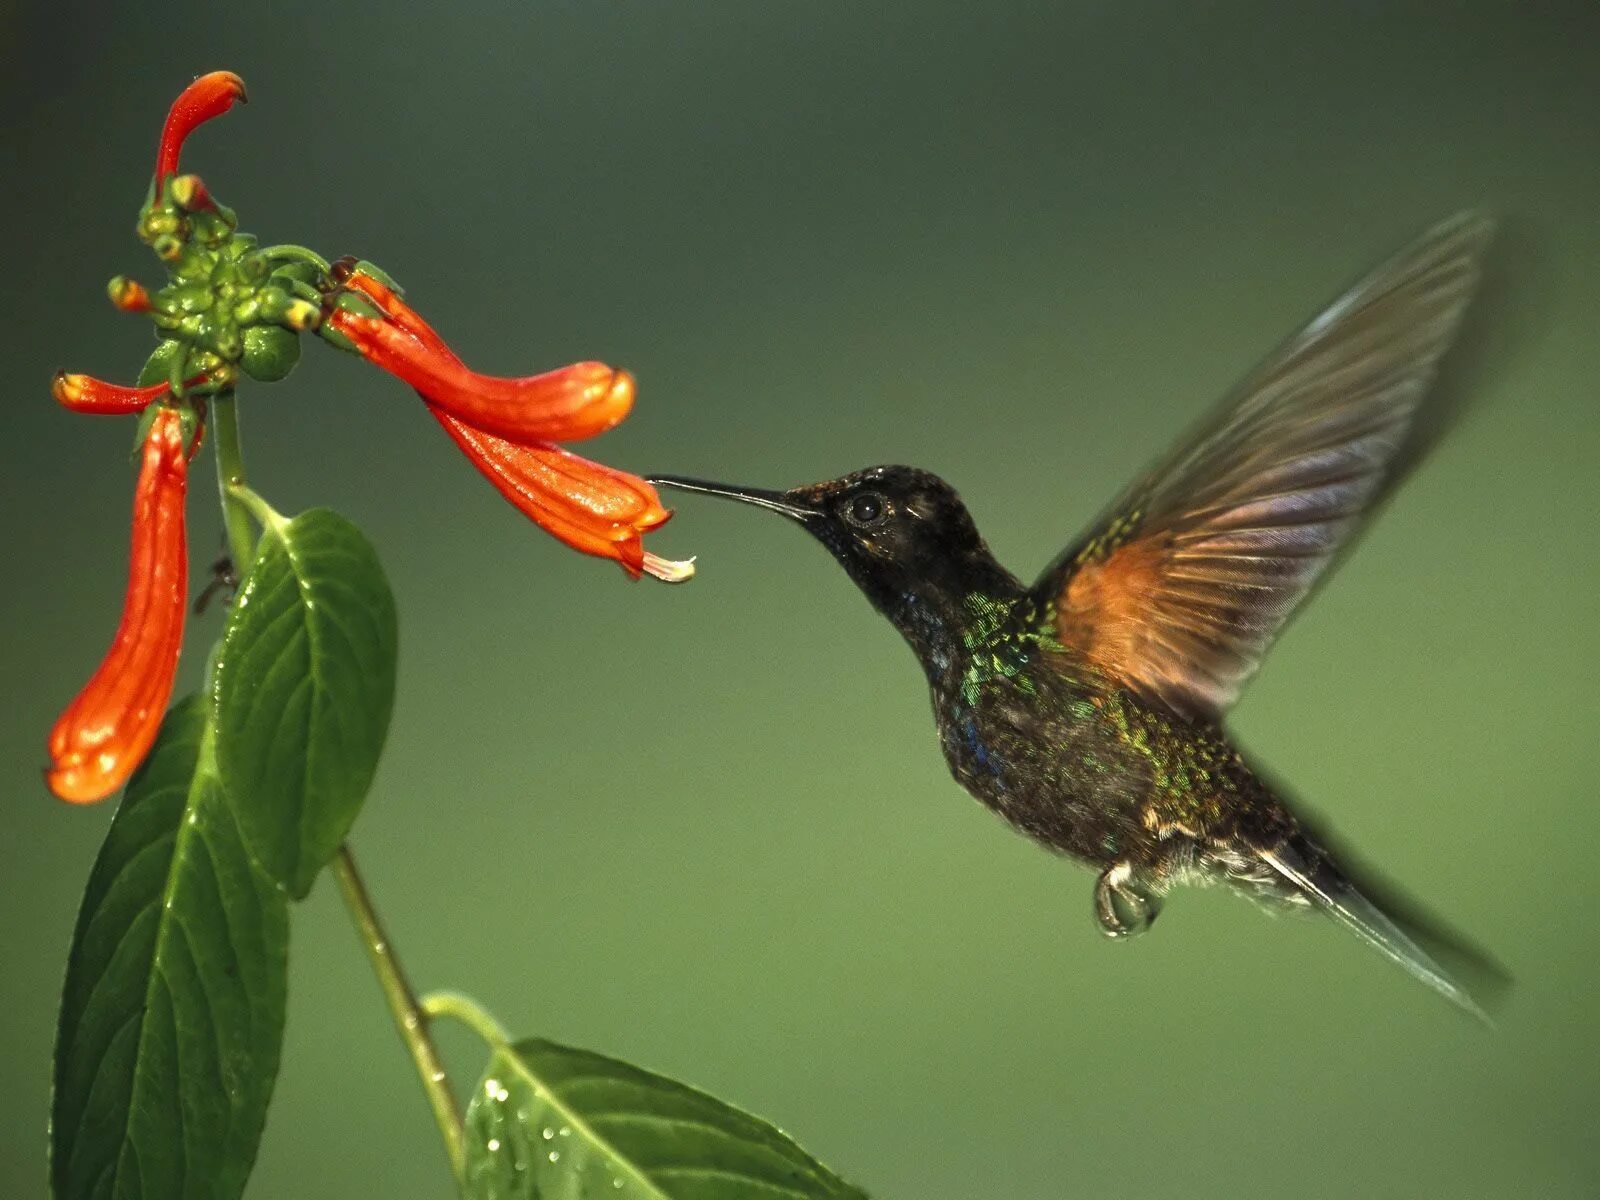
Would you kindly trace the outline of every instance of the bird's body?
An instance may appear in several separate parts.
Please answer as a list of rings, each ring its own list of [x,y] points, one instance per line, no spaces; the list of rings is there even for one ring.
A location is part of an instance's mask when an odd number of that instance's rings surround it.
[[[1122,870],[1117,884],[1153,908],[1173,883],[1227,881],[1264,899],[1303,904],[1306,898],[1240,845],[1278,846],[1303,836],[1298,820],[1254,773],[1217,724],[1185,719],[1130,692],[1060,638],[1058,605],[1051,597],[1035,595],[995,561],[975,530],[945,562],[954,570],[941,577],[921,576],[878,604],[912,647],[924,669],[944,757],[956,781],[1015,828],[1051,849],[1108,872]],[[948,491],[938,478],[906,468],[879,468],[862,474],[876,483],[892,473],[900,490]],[[1103,920],[1108,933],[1133,930]]]
[[[1272,641],[1395,479],[1414,440],[1413,418],[1475,287],[1491,225],[1470,213],[1440,225],[1346,293],[1258,369],[1173,455],[1121,498],[1030,587],[996,562],[953,488],[927,471],[887,465],[779,494],[665,477],[659,482],[739,499],[788,514],[819,538],[915,652],[929,683],[942,748],[953,776],[972,794],[1027,836],[1099,870],[1094,909],[1104,933],[1118,937],[1147,928],[1174,884],[1223,883],[1270,905],[1324,910],[1430,986],[1481,1017],[1474,1001],[1344,867],[1233,745],[1222,726],[1225,715]]]
[[[930,675],[933,706],[944,756],[955,779],[1008,823],[1051,849],[1104,870],[1122,862],[1159,893],[1183,879],[1203,878],[1237,857],[1228,850],[1243,838],[1284,837],[1295,823],[1256,778],[1218,727],[1187,723],[1141,701],[1090,671],[1048,633],[1046,616],[1024,597],[1005,604],[984,596],[974,601],[996,625],[957,649],[946,669]]]

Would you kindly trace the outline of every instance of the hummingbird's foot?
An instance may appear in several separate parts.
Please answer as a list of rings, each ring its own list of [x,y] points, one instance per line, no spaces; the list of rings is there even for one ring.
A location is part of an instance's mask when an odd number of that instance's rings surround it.
[[[1160,910],[1160,900],[1135,884],[1133,865],[1123,860],[1107,868],[1097,879],[1094,896],[1095,913],[1103,933],[1109,938],[1120,939],[1144,932],[1154,921]]]
[[[211,565],[209,573],[211,577],[207,585],[196,598],[193,607],[194,614],[199,615],[204,612],[214,597],[220,593],[225,593],[230,601],[237,591],[240,582],[235,565],[229,552],[225,550]]]

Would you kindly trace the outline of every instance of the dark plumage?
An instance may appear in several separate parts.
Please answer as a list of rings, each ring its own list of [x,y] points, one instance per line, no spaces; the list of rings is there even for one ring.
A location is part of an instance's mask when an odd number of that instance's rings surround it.
[[[1199,428],[1028,587],[995,562],[954,489],[926,471],[886,465],[780,494],[663,477],[663,484],[735,498],[787,514],[819,539],[912,646],[929,680],[944,753],[956,780],[1011,824],[1045,845],[1099,868],[1094,909],[1104,932],[1119,937],[1148,927],[1166,893],[1179,882],[1224,882],[1268,904],[1324,910],[1439,992],[1480,1017],[1476,1001],[1345,870],[1229,742],[1221,721],[1273,641],[1392,480],[1421,400],[1472,296],[1492,227],[1481,215],[1463,214],[1437,227],[1351,289],[1269,359]]]

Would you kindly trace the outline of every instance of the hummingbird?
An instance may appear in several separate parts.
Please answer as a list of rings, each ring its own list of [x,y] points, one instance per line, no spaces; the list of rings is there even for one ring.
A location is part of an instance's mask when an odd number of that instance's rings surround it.
[[[1089,526],[1030,587],[994,558],[955,489],[927,470],[888,464],[781,492],[679,477],[654,476],[657,485],[735,500],[783,515],[817,539],[912,648],[926,676],[943,754],[955,779],[1015,830],[1098,871],[1092,910],[1103,934],[1120,940],[1149,928],[1169,891],[1181,885],[1222,884],[1273,909],[1323,912],[1447,999],[1488,1023],[1479,1001],[1437,959],[1476,957],[1362,880],[1232,742],[1224,719],[1272,644],[1418,451],[1419,409],[1477,288],[1494,222],[1470,211],[1441,222],[1342,294],[1247,377],[1192,433]]]

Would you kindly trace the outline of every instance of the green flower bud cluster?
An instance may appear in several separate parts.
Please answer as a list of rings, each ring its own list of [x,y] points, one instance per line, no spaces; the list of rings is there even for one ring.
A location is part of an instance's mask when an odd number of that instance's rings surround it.
[[[169,383],[175,397],[231,390],[241,373],[260,382],[280,381],[293,369],[301,353],[299,333],[319,327],[328,264],[313,252],[292,246],[261,248],[254,236],[239,232],[235,212],[215,202],[196,175],[179,175],[167,180],[159,196],[152,194],[141,211],[136,233],[166,264],[170,282],[149,297],[149,313],[162,340],[141,371],[140,384]],[[113,297],[125,283],[120,279],[111,281]],[[204,382],[185,384],[203,376]]]

